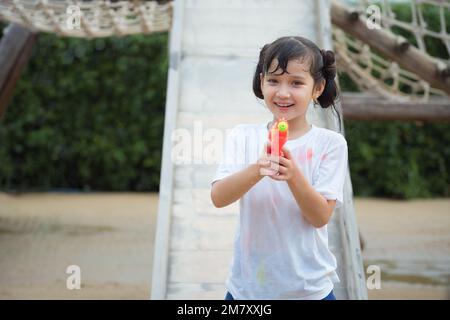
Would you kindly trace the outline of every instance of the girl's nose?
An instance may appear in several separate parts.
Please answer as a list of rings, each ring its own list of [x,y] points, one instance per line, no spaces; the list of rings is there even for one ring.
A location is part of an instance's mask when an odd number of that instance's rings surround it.
[[[288,97],[292,94],[290,94],[288,88],[287,88],[284,86],[280,86],[280,87],[277,92],[277,96],[280,98],[290,98]]]
[[[277,96],[280,98],[289,98],[290,96],[290,91],[285,88],[281,87],[277,92]]]

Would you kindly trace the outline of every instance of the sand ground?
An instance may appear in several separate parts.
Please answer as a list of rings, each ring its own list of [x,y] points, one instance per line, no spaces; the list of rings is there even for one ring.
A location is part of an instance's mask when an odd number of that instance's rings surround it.
[[[52,193],[15,195],[0,193],[0,295],[0,299],[148,299],[150,295],[156,215],[158,206],[158,194],[142,193],[108,193],[68,194]],[[370,299],[450,299],[450,199],[407,201],[355,198],[355,206],[358,222],[365,245],[363,253],[365,268],[375,264],[381,268],[381,289],[368,290]],[[73,264],[80,268],[81,289],[67,290],[67,281],[74,276],[66,270]]]

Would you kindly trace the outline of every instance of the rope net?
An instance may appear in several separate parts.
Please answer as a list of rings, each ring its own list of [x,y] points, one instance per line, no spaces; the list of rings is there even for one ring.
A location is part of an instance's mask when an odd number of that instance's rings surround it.
[[[57,33],[62,36],[93,38],[98,37],[119,36],[142,33],[146,34],[170,30],[172,15],[172,3],[168,1],[96,1],[86,0],[82,1],[60,0],[0,0],[0,20],[19,24],[31,30],[45,32]]]
[[[375,10],[379,13],[379,26],[404,37],[413,45],[423,52],[444,64],[450,65],[450,2],[446,0],[429,0],[393,1],[384,0],[380,1],[360,0],[356,1],[346,1],[359,12],[364,13],[371,22],[376,23]],[[358,40],[354,39],[338,28],[333,28],[333,39],[339,67],[345,71],[361,90],[370,91],[387,98],[395,100],[427,100],[432,95],[446,96],[442,91],[433,88],[426,82],[414,74],[403,69],[395,62],[385,59],[380,55],[372,51],[368,45]]]

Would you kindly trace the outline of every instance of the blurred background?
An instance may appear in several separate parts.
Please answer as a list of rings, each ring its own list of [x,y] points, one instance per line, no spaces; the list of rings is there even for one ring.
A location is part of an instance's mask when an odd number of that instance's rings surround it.
[[[168,31],[149,34],[90,39],[61,37],[48,33],[40,33],[29,60],[14,90],[0,125],[0,299],[76,299],[80,298],[117,299],[148,299],[150,295],[155,225],[158,202],[168,65]],[[381,266],[382,289],[368,290],[369,299],[448,299],[450,294],[450,126],[448,121],[392,120],[358,120],[344,118],[345,134],[349,147],[349,161],[357,219],[363,245],[363,258],[366,267],[373,264]],[[79,265],[81,269],[81,290],[68,290],[66,284],[69,265]],[[343,71],[338,73],[341,92],[360,92],[359,85]],[[441,42],[430,39],[426,46],[436,55],[448,60],[449,56]],[[408,5],[401,2],[393,7],[398,18],[409,22],[411,12]],[[439,21],[439,12],[431,8],[425,13],[431,23]],[[447,9],[444,15],[450,33],[450,13]],[[413,36],[394,28],[413,43]],[[6,23],[0,24],[2,37]]]

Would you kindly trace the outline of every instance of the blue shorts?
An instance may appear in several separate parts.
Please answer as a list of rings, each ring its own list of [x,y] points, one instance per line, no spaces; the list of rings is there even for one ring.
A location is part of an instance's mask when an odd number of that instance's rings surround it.
[[[335,296],[334,295],[332,290],[326,297],[321,300],[336,300]],[[227,291],[225,298],[225,300],[234,300],[233,296],[228,292]]]

